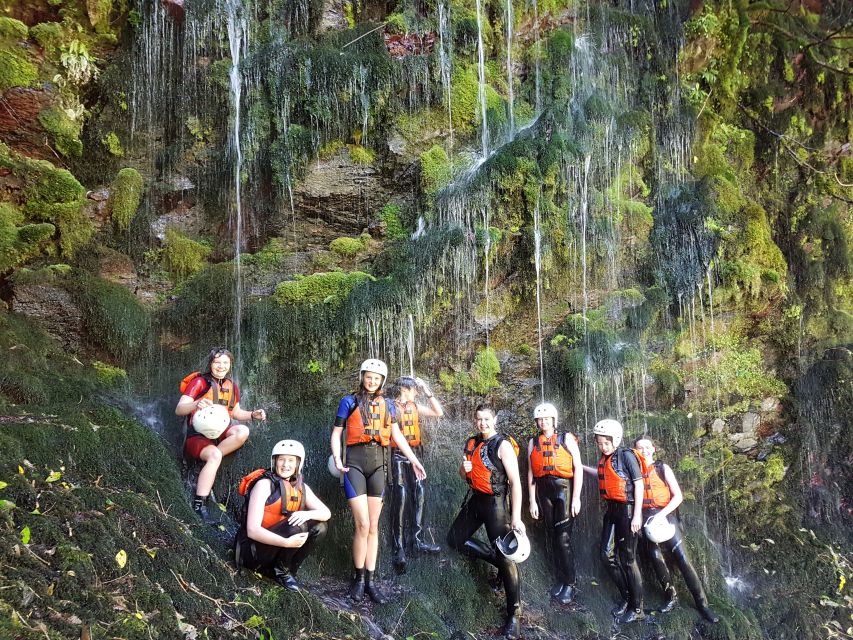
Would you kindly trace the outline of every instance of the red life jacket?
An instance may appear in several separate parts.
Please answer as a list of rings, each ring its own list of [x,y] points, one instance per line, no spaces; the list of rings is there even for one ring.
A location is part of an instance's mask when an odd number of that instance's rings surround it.
[[[206,383],[204,392],[193,396],[193,400],[199,400],[205,398],[216,404],[220,404],[226,407],[230,416],[237,402],[238,393],[234,384],[230,378],[226,378],[220,383],[210,375],[201,373],[197,371],[189,374],[182,380],[179,386],[181,393],[184,395],[190,383],[200,376]],[[196,433],[192,428],[192,420],[195,410],[187,418],[187,423],[188,431]]]
[[[657,460],[648,466],[642,457],[640,457],[643,472],[644,488],[643,508],[664,508],[672,499],[672,493],[666,481],[663,462]]]
[[[411,447],[416,447],[421,445],[421,433],[420,429],[418,408],[416,403],[411,401],[404,404],[395,401],[397,412],[397,421],[404,436]],[[392,441],[392,446],[396,448],[397,444]]]
[[[504,466],[499,457],[498,450],[504,440],[508,440],[512,445],[517,457],[519,452],[519,446],[513,437],[498,434],[484,441],[481,436],[473,436],[467,440],[464,449],[465,459],[472,462],[472,470],[466,474],[466,479],[473,490],[489,495],[505,495],[508,487],[508,481]]]
[[[636,457],[642,470],[642,458],[637,450],[624,448],[619,448],[609,456],[601,456],[598,463],[598,473],[599,489],[602,499],[623,503],[633,503],[633,483],[630,479],[621,456],[630,454]]]
[[[367,443],[373,441],[379,442],[383,446],[388,446],[391,441],[391,421],[384,396],[378,396],[371,400],[367,408],[367,420],[363,417],[361,409],[358,403],[346,421],[346,442],[347,446]]]
[[[265,503],[262,521],[262,527],[270,529],[289,517],[289,515],[303,508],[304,494],[290,483],[266,469],[258,469],[244,476],[240,482],[238,490],[239,494],[246,497],[246,513],[248,509],[248,500],[252,489],[259,480],[266,478],[272,483],[272,490]]]
[[[540,478],[546,476],[552,476],[564,478],[570,478],[574,477],[573,457],[565,446],[564,435],[555,432],[547,439],[542,433],[531,439],[532,447],[529,461],[531,470],[534,478]],[[566,435],[574,437],[571,433]]]

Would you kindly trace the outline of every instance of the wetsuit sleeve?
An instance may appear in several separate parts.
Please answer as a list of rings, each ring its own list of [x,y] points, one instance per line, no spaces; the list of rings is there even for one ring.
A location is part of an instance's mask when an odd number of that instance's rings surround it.
[[[239,404],[240,400],[240,394],[239,389],[236,383],[232,380],[233,391],[234,395],[234,400],[233,405],[235,405]]]
[[[643,477],[639,462],[636,456],[628,449],[623,449],[622,458],[622,463],[630,481],[642,480]]]
[[[385,401],[387,409],[386,414],[386,424],[390,425],[391,424],[397,422],[397,414],[396,403],[393,401],[391,401],[386,398]]]
[[[344,426],[347,420],[356,406],[355,398],[351,395],[347,395],[340,401],[334,423],[335,428]]]
[[[199,375],[190,381],[182,395],[186,395],[191,397],[196,400],[204,394],[209,387],[209,384],[203,376]]]

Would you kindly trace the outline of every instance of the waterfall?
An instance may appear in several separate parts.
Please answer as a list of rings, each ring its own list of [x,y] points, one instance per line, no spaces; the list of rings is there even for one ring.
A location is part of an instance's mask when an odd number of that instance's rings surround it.
[[[505,18],[506,20],[506,63],[508,94],[508,107],[509,129],[508,138],[512,140],[515,130],[514,99],[513,60],[512,55],[514,20],[512,0],[506,0]]]
[[[545,402],[545,379],[544,366],[541,303],[541,235],[540,220],[541,190],[537,195],[534,211],[534,239],[535,261],[536,285],[537,339],[540,375],[541,397],[541,401]]]
[[[451,80],[452,68],[452,52],[451,48],[452,42],[449,29],[450,23],[449,6],[445,4],[444,0],[438,0],[438,26],[440,71],[446,106],[448,122],[448,153],[452,152],[454,146],[453,137]]]
[[[487,114],[486,91],[485,66],[485,55],[483,39],[482,13],[481,0],[476,0],[476,7],[478,34],[478,77],[479,81],[478,90],[478,97],[480,110],[481,124],[481,155],[483,159],[488,158],[489,146],[489,136]]]

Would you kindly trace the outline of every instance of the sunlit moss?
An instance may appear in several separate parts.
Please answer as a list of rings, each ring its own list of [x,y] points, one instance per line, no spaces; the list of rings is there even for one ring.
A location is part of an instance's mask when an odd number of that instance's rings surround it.
[[[180,282],[197,273],[205,267],[206,261],[211,252],[211,248],[207,245],[189,238],[174,229],[167,228],[163,251],[164,266],[175,282]]]
[[[142,198],[145,183],[144,179],[138,171],[132,168],[123,168],[118,173],[111,186],[110,203],[113,219],[121,230],[127,229],[136,213]]]
[[[334,271],[336,272],[318,273],[305,276],[299,275],[293,280],[280,283],[277,287],[273,297],[279,305],[299,305],[306,304],[310,305],[323,303],[338,304],[344,299],[355,286],[362,282],[374,279],[369,274],[357,271],[352,272]]]

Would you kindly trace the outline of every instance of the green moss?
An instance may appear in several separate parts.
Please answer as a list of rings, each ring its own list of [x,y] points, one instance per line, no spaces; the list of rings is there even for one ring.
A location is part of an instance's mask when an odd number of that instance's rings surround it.
[[[356,164],[363,165],[371,164],[375,161],[376,153],[372,150],[357,144],[351,144],[347,146],[351,160]]]
[[[112,10],[113,0],[87,0],[86,6],[90,22],[97,32],[101,33],[109,30],[110,22],[110,15]]]
[[[111,186],[110,205],[112,217],[120,230],[127,230],[139,207],[142,197],[145,183],[144,179],[138,171],[132,168],[123,168],[118,173]]]
[[[318,152],[319,159],[328,160],[335,156],[345,145],[343,141],[338,139],[330,141],[321,147]]]
[[[64,110],[54,105],[40,112],[38,119],[42,126],[52,137],[54,146],[58,152],[65,156],[78,156],[82,155],[83,145],[79,138],[82,127],[82,123],[74,120],[68,116]]]
[[[38,77],[38,68],[24,56],[20,54],[13,48],[8,48],[3,45],[0,49],[0,91],[4,91],[13,87],[28,87],[34,84]]]
[[[400,220],[400,214],[401,210],[399,206],[394,204],[388,204],[384,206],[379,215],[379,219],[386,224],[386,235],[388,239],[393,240],[404,238],[407,234]]]
[[[339,237],[330,242],[329,249],[340,256],[347,258],[352,258],[366,249],[367,244],[364,238]]]
[[[44,50],[46,56],[50,59],[56,59],[60,51],[61,46],[65,38],[61,23],[51,22],[44,22],[34,25],[30,30],[30,34]]]
[[[99,361],[93,361],[92,365],[96,372],[97,378],[102,385],[108,388],[117,386],[127,382],[127,374],[125,370]]]
[[[421,154],[420,158],[421,164],[421,183],[425,192],[429,194],[433,194],[448,184],[451,178],[451,173],[450,160],[444,148],[438,145],[435,145],[427,151]]]
[[[452,374],[441,372],[440,379],[446,390],[450,390],[457,385],[466,390],[475,394],[483,396],[488,394],[501,386],[496,376],[502,371],[494,349],[487,347],[479,349],[469,371]]]
[[[33,224],[28,225],[24,224],[24,215],[9,203],[0,203],[0,273],[4,273],[37,255],[45,249],[55,232],[55,226],[49,223]]]
[[[394,34],[404,34],[409,32],[409,26],[405,14],[401,13],[392,13],[385,18],[386,26],[386,32]]]
[[[281,267],[284,260],[290,253],[285,245],[285,241],[281,238],[270,238],[262,249],[255,253],[244,256],[244,263],[248,265],[252,265],[259,269],[261,272],[270,273]]]
[[[167,228],[163,251],[163,256],[164,265],[174,282],[180,282],[201,271],[205,266],[207,257],[211,254],[211,248],[207,245],[184,236],[174,229]]]
[[[293,280],[280,283],[277,287],[273,298],[280,305],[311,305],[324,303],[333,305],[341,303],[352,290],[359,284],[374,279],[368,274],[360,271],[350,272],[334,271],[336,272],[319,273],[306,276],[298,276]]]
[[[26,40],[29,35],[29,29],[24,23],[16,19],[7,17],[0,17],[0,38],[6,38],[18,40]]]
[[[119,136],[114,132],[110,132],[100,140],[101,142],[110,154],[116,157],[121,157],[125,154]]]
[[[87,337],[115,358],[128,358],[139,350],[145,342],[149,329],[149,315],[134,295],[125,287],[82,272],[74,284],[75,294],[81,309]]]

